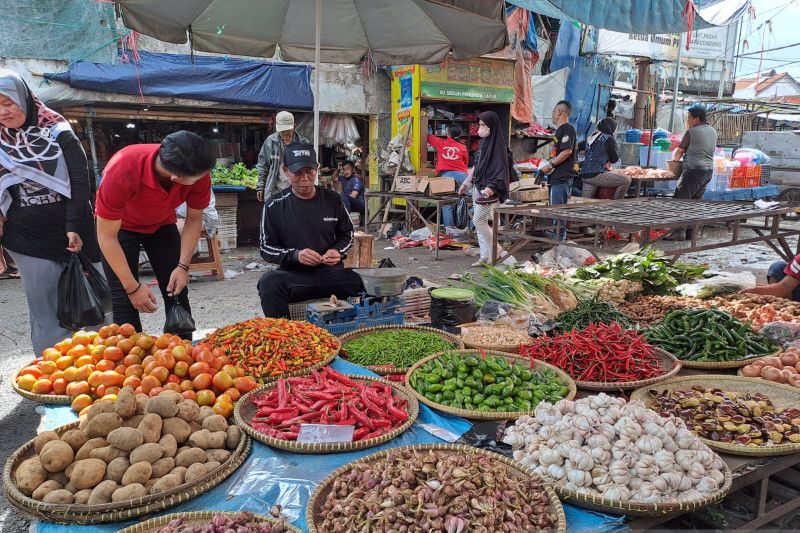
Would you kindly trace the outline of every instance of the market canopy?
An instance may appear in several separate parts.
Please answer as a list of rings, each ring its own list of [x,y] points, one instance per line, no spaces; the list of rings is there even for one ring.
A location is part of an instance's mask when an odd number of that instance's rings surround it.
[[[190,98],[236,104],[297,109],[313,109],[314,100],[310,85],[311,66],[240,59],[227,57],[195,56],[193,61],[189,55],[167,54],[141,51],[138,55],[138,60],[121,61],[115,64],[94,63],[83,61],[72,63],[67,72],[53,75],[52,79],[68,83],[71,87],[106,92],[148,96],[162,96]]]
[[[672,33],[679,33],[698,29],[730,25],[747,12],[751,0],[678,0],[509,0],[509,3],[549,17],[574,20],[597,28],[619,32],[647,34]],[[685,12],[688,4],[689,13]]]
[[[502,49],[507,41],[503,1],[497,0],[323,0],[321,8],[320,62],[358,64],[367,57],[377,64],[440,64],[451,52],[456,59],[474,57]],[[184,44],[188,39],[195,50],[272,58],[278,45],[282,59],[289,61],[315,62],[315,0],[262,0],[256,3],[251,0],[116,0],[126,27],[167,42]]]

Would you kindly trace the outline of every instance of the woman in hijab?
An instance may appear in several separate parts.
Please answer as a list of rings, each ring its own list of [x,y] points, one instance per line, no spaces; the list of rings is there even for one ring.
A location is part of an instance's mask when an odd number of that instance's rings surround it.
[[[631,179],[623,175],[611,172],[611,165],[619,161],[617,145],[614,135],[617,123],[611,118],[607,117],[598,122],[596,131],[589,136],[586,141],[585,157],[579,175],[582,182],[582,197],[593,198],[598,187],[615,187],[614,199],[622,199],[630,187]]]
[[[72,253],[83,252],[94,263],[99,264],[101,258],[93,223],[87,160],[81,144],[65,118],[47,107],[33,94],[20,76],[11,70],[0,69],[0,243],[10,254],[20,272],[29,309],[32,345],[37,356],[72,333],[61,327],[57,315],[57,288],[62,269]]]
[[[493,236],[489,221],[493,213],[493,206],[499,202],[503,202],[507,199],[509,186],[509,153],[506,140],[501,130],[500,120],[495,112],[487,111],[480,114],[478,134],[481,138],[480,145],[475,164],[464,183],[459,187],[459,193],[463,194],[474,184],[473,200],[474,198],[473,223],[476,229],[480,252],[480,260],[471,266],[477,266],[491,261]]]

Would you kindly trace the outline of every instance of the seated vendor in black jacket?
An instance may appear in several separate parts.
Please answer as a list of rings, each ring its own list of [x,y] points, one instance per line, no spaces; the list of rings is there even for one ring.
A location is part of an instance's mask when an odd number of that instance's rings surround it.
[[[260,253],[266,261],[279,265],[278,269],[265,273],[257,284],[263,312],[266,317],[289,317],[289,303],[329,297],[334,294],[341,299],[360,294],[364,288],[359,275],[352,270],[343,268],[343,261],[353,245],[353,226],[342,200],[336,192],[315,186],[318,166],[314,149],[310,144],[296,142],[287,146],[284,152],[284,171],[292,185],[265,201],[262,217],[262,228],[260,238]]]

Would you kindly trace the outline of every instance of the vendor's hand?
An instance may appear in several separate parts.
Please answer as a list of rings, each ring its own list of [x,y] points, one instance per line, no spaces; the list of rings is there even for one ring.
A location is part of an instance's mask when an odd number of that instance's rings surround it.
[[[493,190],[489,187],[487,187],[480,192],[485,196],[490,197],[494,195],[495,194]]]
[[[613,166],[610,162],[606,162],[604,166],[604,168],[608,171],[612,170]]]
[[[262,190],[258,190],[256,193],[257,201],[262,202],[264,202],[264,191]]]
[[[315,251],[307,248],[302,250],[298,254],[298,260],[302,265],[309,266],[317,266],[323,263],[323,257]]]
[[[465,195],[468,189],[468,185],[466,183],[462,183],[459,188],[458,190],[458,194],[461,195]]]
[[[329,249],[322,257],[322,261],[325,265],[334,266],[338,264],[341,260],[341,255],[339,251],[334,249]]]
[[[550,174],[554,169],[554,167],[550,164],[549,163],[547,164],[541,168],[541,172],[545,174]]]
[[[185,288],[188,283],[188,272],[184,269],[180,267],[176,267],[172,272],[166,289],[168,294],[172,296],[178,295]]]
[[[67,232],[66,234],[68,242],[67,250],[74,253],[77,253],[81,251],[83,243],[81,237],[77,233],[73,232]]]
[[[133,306],[138,312],[151,313],[155,312],[158,308],[156,298],[150,289],[144,285],[140,285],[136,291],[128,295],[130,301]]]

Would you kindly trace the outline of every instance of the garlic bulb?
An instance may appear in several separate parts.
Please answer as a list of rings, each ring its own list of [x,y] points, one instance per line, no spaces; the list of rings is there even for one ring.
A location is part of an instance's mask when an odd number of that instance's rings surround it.
[[[720,470],[716,469],[712,469],[707,471],[709,477],[713,479],[717,484],[718,486],[722,486],[725,482],[725,476]]]
[[[544,439],[548,440],[555,435],[555,431],[554,431],[552,426],[546,425],[541,427],[538,431],[538,435]]]
[[[609,472],[608,467],[604,466],[595,466],[591,472],[593,484],[598,488],[604,485],[612,483],[611,476]]]
[[[705,493],[713,492],[718,490],[718,486],[715,480],[710,477],[704,477],[699,480],[695,486],[695,488],[698,492]]]
[[[705,467],[708,468],[712,467],[713,463],[714,454],[709,451],[705,450],[696,450],[696,461]]]
[[[591,470],[594,466],[594,461],[588,453],[579,449],[571,449],[568,455],[569,460],[574,467],[580,470],[587,471]]]
[[[636,445],[640,452],[652,455],[656,452],[662,449],[663,445],[660,439],[654,436],[650,435],[643,435],[636,440]]]
[[[609,464],[612,458],[611,453],[601,448],[591,448],[590,454],[592,458],[596,464]]]
[[[674,455],[670,452],[662,449],[654,453],[653,456],[656,462],[659,472],[663,473],[666,472],[670,472],[674,469],[675,465],[675,459]]]
[[[566,476],[565,470],[560,465],[552,464],[547,467],[547,476],[556,481],[560,480]]]
[[[563,414],[573,413],[575,408],[575,403],[571,400],[562,400],[557,403],[556,406],[559,412]]]
[[[688,476],[695,480],[699,480],[706,476],[706,471],[704,467],[699,463],[693,463],[687,472]]]
[[[557,449],[545,448],[540,451],[539,463],[546,467],[552,464],[561,464],[563,459],[561,455]]]
[[[641,426],[630,417],[624,416],[617,421],[614,426],[620,436],[633,440],[637,438],[642,433]]]
[[[688,449],[692,446],[694,442],[699,441],[696,437],[692,432],[685,428],[682,428],[677,430],[675,437],[675,441],[680,449]]]
[[[700,499],[704,496],[700,492],[694,489],[689,489],[685,491],[678,494],[677,498],[679,502],[689,502]]]
[[[605,437],[610,442],[615,441],[616,434],[615,427],[611,424],[606,422],[602,422],[595,427],[593,431],[594,435],[601,435]]]
[[[612,461],[609,466],[609,473],[611,476],[613,482],[622,485],[628,485],[631,479],[628,465],[621,461]]]
[[[638,461],[634,464],[638,477],[639,477],[645,480],[650,480],[657,475],[657,465],[653,456],[649,455],[642,455]]]
[[[571,451],[575,449],[567,442],[564,442],[560,443],[557,449],[561,457],[565,459],[569,457],[571,452]]]
[[[645,481],[639,487],[635,495],[637,500],[644,503],[654,503],[659,501],[661,497],[661,492],[656,488],[654,484],[649,482]]]
[[[567,477],[568,481],[572,482],[577,486],[584,486],[589,487],[592,483],[592,478],[590,472],[575,469],[568,472]]]
[[[586,444],[590,449],[595,450],[593,449],[611,450],[612,446],[610,442],[605,435],[599,434],[595,434],[588,437]]]
[[[625,501],[629,500],[630,496],[630,491],[626,486],[619,484],[611,484],[604,489],[602,493],[602,497],[607,499],[614,500],[621,500]]]

